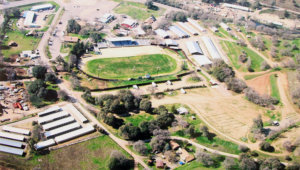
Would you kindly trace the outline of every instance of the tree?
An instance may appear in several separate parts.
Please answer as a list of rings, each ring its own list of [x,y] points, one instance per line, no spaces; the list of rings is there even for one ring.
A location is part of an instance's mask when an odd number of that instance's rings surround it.
[[[75,64],[77,65],[80,58],[86,51],[86,47],[84,43],[82,42],[77,42],[73,47],[71,51],[71,54],[75,55],[77,58],[76,62]]]
[[[86,90],[81,96],[84,100],[88,102],[88,103],[95,104],[95,98],[91,95],[91,91],[90,90]]]
[[[94,32],[90,34],[90,38],[92,39],[94,43],[100,42],[102,39],[102,38],[101,34]]]
[[[175,163],[179,161],[179,158],[174,151],[169,150],[165,152],[164,155],[166,155],[168,161],[172,163]]]
[[[249,148],[245,145],[239,145],[239,148],[238,149],[242,152],[248,152],[249,150]]]
[[[194,137],[196,133],[195,126],[194,125],[190,125],[185,131],[185,133],[191,135],[189,136]]]
[[[285,18],[289,18],[290,17],[290,13],[286,10],[284,12],[284,16]]]
[[[226,170],[234,170],[238,169],[238,165],[236,161],[232,158],[228,157],[226,157],[223,163],[223,167],[224,166]]]
[[[32,73],[35,78],[40,79],[44,79],[45,77],[46,72],[47,74],[47,68],[43,66],[34,66],[32,70]]]
[[[165,130],[157,129],[153,131],[153,133],[154,137],[151,139],[150,146],[151,146],[153,151],[155,151],[162,152],[164,149],[166,144],[169,139],[170,134],[169,134],[168,130]]]
[[[36,95],[42,87],[45,87],[45,84],[43,80],[38,79],[34,81],[28,86],[28,89],[27,89],[30,94]]]
[[[149,9],[154,9],[155,7],[152,0],[148,0],[145,2],[145,6]]]
[[[201,162],[203,165],[203,166],[207,167],[214,166],[216,163],[213,159],[211,155],[207,153],[201,151],[197,151],[196,155],[197,161]]]
[[[124,170],[128,170],[132,168],[133,166],[133,161],[127,158],[126,157],[125,155],[118,151],[114,150],[114,152],[113,150],[110,156],[110,159],[108,164],[108,168],[111,170],[120,170],[120,169]]]
[[[152,105],[151,101],[150,101],[147,99],[142,99],[140,103],[140,106],[139,106],[141,110],[145,110],[143,111],[150,113],[152,110]]]
[[[67,101],[69,98],[69,97],[66,91],[62,90],[61,89],[58,93],[58,95],[63,101]]]
[[[251,128],[252,130],[251,129],[252,133],[254,131],[262,132],[263,128],[263,122],[260,114],[257,118],[253,119],[253,124]]]
[[[81,28],[81,26],[73,19],[72,19],[68,21],[67,28],[67,32],[69,33],[73,33],[78,34],[80,32]]]
[[[273,152],[274,151],[274,147],[272,146],[271,145],[269,142],[266,142],[264,141],[259,144],[261,150],[269,152]]]
[[[271,68],[269,64],[265,61],[264,60],[261,64],[261,68],[260,66],[261,70],[267,70]]]
[[[72,77],[71,80],[71,87],[75,90],[81,90],[82,87],[81,87],[79,79],[76,77]]]
[[[128,123],[120,127],[119,131],[121,136],[125,139],[128,140],[136,140],[140,138],[141,137],[140,135],[141,133],[139,128],[135,126],[134,126],[130,123]]]
[[[246,156],[247,157],[242,157],[242,159],[240,161],[240,169],[245,170],[257,170],[258,168],[258,167],[256,163],[253,159]]]
[[[146,146],[144,141],[140,140],[136,142],[133,144],[133,149],[139,153],[144,156],[147,155],[148,151],[147,147]]]
[[[37,95],[38,97],[42,99],[46,99],[48,94],[48,91],[45,87],[41,87],[38,92]]]
[[[294,162],[294,163],[288,165],[287,170],[299,170],[300,168],[300,164],[298,162]]]
[[[175,117],[174,114],[170,113],[164,113],[160,115],[159,115],[156,120],[158,126],[162,129],[167,129],[170,125],[171,127],[173,120],[174,122]]]
[[[45,81],[47,81],[52,83],[56,83],[57,79],[58,78],[54,75],[56,74],[51,73],[47,73],[45,77]]]
[[[262,163],[261,162],[260,169],[270,169],[283,170],[285,169],[284,166],[283,166],[278,158],[269,158],[265,159]]]
[[[209,138],[210,137],[210,133],[207,127],[208,126],[203,125],[200,127],[200,131],[201,131],[203,136]]]
[[[122,126],[124,122],[123,119],[116,118],[113,114],[109,113],[110,114],[104,114],[103,117],[103,122],[111,126],[116,129],[117,129],[121,126]]]
[[[242,80],[238,78],[234,77],[235,78],[230,78],[226,79],[227,89],[230,90],[231,90],[237,93],[241,93],[243,90],[247,88],[247,87],[246,83]]]

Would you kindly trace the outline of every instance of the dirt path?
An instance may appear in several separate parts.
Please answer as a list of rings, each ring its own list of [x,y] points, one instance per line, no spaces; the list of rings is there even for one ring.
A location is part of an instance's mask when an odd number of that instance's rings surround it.
[[[246,81],[247,85],[257,91],[260,95],[264,95],[265,94],[269,95],[271,94],[271,90],[270,77],[272,74],[272,73],[270,74],[266,74],[255,78],[250,80]]]

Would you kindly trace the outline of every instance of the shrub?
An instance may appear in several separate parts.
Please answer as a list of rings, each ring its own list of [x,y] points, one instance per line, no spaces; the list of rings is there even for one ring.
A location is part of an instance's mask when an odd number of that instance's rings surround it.
[[[136,142],[133,144],[133,149],[142,155],[147,155],[148,151],[147,147],[146,146],[144,141],[140,140]]]
[[[269,152],[274,152],[274,147],[272,146],[271,145],[269,142],[266,142],[264,141],[260,143],[259,146],[261,150]]]
[[[108,168],[111,170],[118,170],[122,169],[123,170],[128,170],[132,168],[133,166],[133,161],[125,157],[121,152],[117,151],[112,151],[108,165]]]
[[[249,150],[249,148],[245,145],[239,145],[239,148],[238,149],[242,152],[248,152]]]

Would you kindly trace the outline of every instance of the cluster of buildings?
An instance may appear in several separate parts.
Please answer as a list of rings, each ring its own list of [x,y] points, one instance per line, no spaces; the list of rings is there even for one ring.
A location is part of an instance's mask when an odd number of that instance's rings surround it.
[[[37,16],[36,13],[37,12],[48,10],[50,10],[54,8],[54,6],[52,4],[48,3],[44,4],[38,5],[32,7],[29,11],[25,11],[23,14],[24,20],[24,27],[27,28],[38,28],[41,26],[37,24],[35,22]]]
[[[27,145],[25,142],[26,140],[30,135],[30,130],[18,128],[10,126],[3,126],[2,129],[2,131],[0,131],[0,152],[3,152],[12,154],[22,156],[25,154],[25,149]]]
[[[95,129],[92,124],[87,124],[88,120],[84,117],[80,111],[71,104],[69,104],[64,107],[68,109],[73,115],[61,108],[57,106],[52,107],[42,112],[38,113],[39,118],[38,123],[42,127],[44,136],[47,140],[39,142],[34,146],[36,150],[44,149],[73,139],[91,133],[95,131]]]

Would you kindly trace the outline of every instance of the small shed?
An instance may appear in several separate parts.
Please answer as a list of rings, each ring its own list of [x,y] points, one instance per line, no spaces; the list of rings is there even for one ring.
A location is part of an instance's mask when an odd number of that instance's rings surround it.
[[[161,160],[156,160],[156,168],[163,169],[164,167],[164,162]]]
[[[187,163],[192,161],[196,159],[195,158],[194,155],[190,154],[185,158],[185,162]]]
[[[181,107],[177,109],[177,112],[180,114],[188,114],[189,112],[185,107]]]
[[[172,140],[170,141],[170,145],[172,149],[173,150],[177,150],[180,146],[178,143]]]
[[[186,94],[186,92],[182,87],[180,90],[182,94]]]

